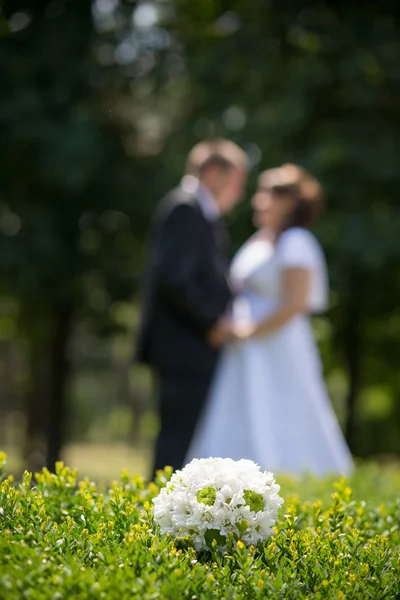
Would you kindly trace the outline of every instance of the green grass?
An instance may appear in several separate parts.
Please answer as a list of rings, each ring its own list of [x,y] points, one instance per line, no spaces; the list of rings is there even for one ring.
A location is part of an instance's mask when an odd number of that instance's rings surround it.
[[[131,473],[147,478],[150,472],[152,452],[150,447],[135,447],[122,443],[104,444],[72,443],[65,446],[62,456],[63,462],[78,470],[80,477],[87,477],[103,489],[120,477],[122,471],[126,469]],[[400,495],[400,464],[393,461],[384,463],[366,461],[358,463],[355,473],[349,480],[353,491],[354,497],[358,500],[372,500],[376,503],[390,501]],[[304,501],[312,501],[320,499],[329,500],[335,477],[320,479],[312,476],[294,479],[281,474],[276,474],[285,495],[297,494]],[[9,471],[20,477],[23,471],[23,464],[20,456],[15,448],[5,448],[8,458],[7,464]]]
[[[123,443],[102,444],[98,443],[70,443],[65,446],[61,457],[64,462],[72,467],[77,469],[82,477],[88,477],[101,485],[107,485],[113,480],[119,477],[123,469],[127,468],[130,471],[147,478],[150,472],[151,454],[151,449],[144,447],[139,448]],[[15,474],[21,475],[23,471],[23,460],[16,446],[4,448],[8,457],[8,468]]]
[[[152,520],[151,501],[163,484],[161,479],[147,486],[142,478],[124,473],[104,493],[89,479],[78,480],[75,472],[59,464],[55,475],[44,470],[32,480],[27,473],[20,484],[14,482],[12,476],[2,475],[0,486],[0,600],[61,600],[65,599],[92,600],[156,599],[223,600],[276,598],[283,599],[397,599],[400,593],[400,472],[394,467],[381,467],[372,464],[360,465],[351,481],[322,480],[310,477],[297,481],[277,476],[285,502],[276,526],[276,535],[261,547],[248,549],[240,542],[222,557],[215,555],[197,555],[185,540],[177,541],[160,535]]]
[[[357,501],[363,501],[371,505],[376,505],[393,501],[400,497],[400,468],[396,463],[386,465],[376,462],[365,462],[358,463],[355,472],[348,479],[348,483],[352,490],[352,498]],[[295,479],[281,475],[278,479],[282,489],[282,494],[286,497],[293,495],[298,496],[301,501],[315,501],[322,500],[326,503],[330,501],[333,487],[338,478],[332,477],[319,478],[311,476]]]

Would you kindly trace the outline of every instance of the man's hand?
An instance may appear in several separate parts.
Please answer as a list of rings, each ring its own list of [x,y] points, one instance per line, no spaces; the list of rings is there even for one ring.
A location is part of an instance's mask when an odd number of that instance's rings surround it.
[[[207,340],[210,345],[215,348],[219,348],[223,346],[230,338],[232,333],[232,324],[229,318],[223,315],[218,321],[214,327],[210,330],[207,336]]]

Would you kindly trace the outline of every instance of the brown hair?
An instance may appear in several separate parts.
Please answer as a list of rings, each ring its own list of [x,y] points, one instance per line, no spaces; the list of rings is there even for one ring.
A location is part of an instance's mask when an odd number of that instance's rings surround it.
[[[311,228],[315,223],[320,215],[324,206],[324,198],[323,191],[317,179],[310,174],[307,170],[294,164],[288,163],[278,168],[270,169],[260,174],[259,181],[259,187],[264,188],[273,193],[279,195],[290,195],[295,201],[295,207],[283,229],[298,227]]]
[[[205,165],[219,162],[226,164],[230,163],[233,167],[247,171],[248,167],[248,162],[246,154],[240,147],[233,142],[227,139],[220,138],[220,139],[202,141],[195,146],[190,152],[187,160],[185,173],[188,175],[195,175],[197,178]]]

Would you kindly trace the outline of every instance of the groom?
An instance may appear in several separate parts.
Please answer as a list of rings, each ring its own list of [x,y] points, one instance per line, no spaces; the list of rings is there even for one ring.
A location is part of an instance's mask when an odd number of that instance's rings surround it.
[[[231,141],[222,139],[198,144],[189,155],[186,172],[180,186],[172,191],[162,200],[153,223],[144,294],[144,304],[137,350],[137,360],[151,366],[157,375],[159,390],[158,406],[160,422],[160,431],[157,438],[153,473],[169,464],[175,469],[181,469],[200,414],[206,400],[218,357],[216,346],[222,345],[228,329],[225,314],[232,295],[226,278],[228,266],[227,239],[222,216],[230,211],[242,197],[247,176],[247,162],[245,153]],[[209,339],[212,332],[212,346]]]

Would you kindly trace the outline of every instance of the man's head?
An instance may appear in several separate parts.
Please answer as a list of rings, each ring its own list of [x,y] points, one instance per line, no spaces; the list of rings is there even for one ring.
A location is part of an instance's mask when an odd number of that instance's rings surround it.
[[[248,170],[248,163],[246,155],[238,146],[229,140],[219,139],[212,141],[205,141],[196,145],[189,154],[186,170],[186,174],[195,176],[213,195],[222,213],[226,213],[233,209],[243,196]]]

